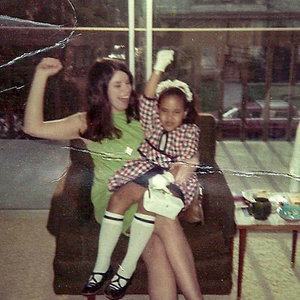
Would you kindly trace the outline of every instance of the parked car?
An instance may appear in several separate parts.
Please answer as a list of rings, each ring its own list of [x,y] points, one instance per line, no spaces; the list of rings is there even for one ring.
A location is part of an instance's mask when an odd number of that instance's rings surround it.
[[[289,103],[283,100],[273,100],[270,102],[269,121],[269,138],[276,139],[281,139],[285,137],[288,129],[288,117]],[[265,100],[255,100],[257,101],[247,103],[245,119],[245,127],[246,137],[251,139],[256,139],[261,137],[263,133],[264,122],[263,113],[265,104]],[[223,115],[223,120],[219,120],[216,115],[216,113],[213,113],[217,121],[217,127],[222,133],[222,138],[239,138],[242,130],[242,112],[241,105],[237,104],[226,111]],[[295,136],[296,131],[299,120],[299,112],[296,106],[292,106],[291,135]]]

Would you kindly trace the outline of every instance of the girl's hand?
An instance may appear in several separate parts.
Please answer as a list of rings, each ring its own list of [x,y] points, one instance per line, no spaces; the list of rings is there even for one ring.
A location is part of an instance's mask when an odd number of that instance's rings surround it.
[[[167,66],[173,61],[174,57],[174,51],[172,50],[161,50],[157,53],[157,57],[156,62],[153,68],[155,70],[159,71],[164,72]]]
[[[174,163],[169,170],[174,176],[175,178],[175,183],[180,184],[187,180],[191,175],[194,171],[195,172],[199,163],[199,155],[197,152],[194,156],[189,159],[188,159],[183,162],[178,163]]]
[[[184,164],[180,164],[182,165],[174,165],[170,168],[170,172],[174,173],[175,181],[175,183],[180,184],[186,181],[191,175],[191,174],[194,170],[194,168],[190,167],[191,166]]]
[[[43,58],[36,68],[36,72],[41,72],[46,75],[48,76],[52,76],[56,74],[62,69],[62,65],[60,61],[59,60],[55,58],[47,57],[48,58]]]

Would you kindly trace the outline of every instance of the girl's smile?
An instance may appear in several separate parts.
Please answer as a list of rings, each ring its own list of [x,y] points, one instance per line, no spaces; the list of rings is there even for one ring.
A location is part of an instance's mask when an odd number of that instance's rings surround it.
[[[108,87],[108,92],[107,90],[109,100],[111,104],[112,110],[112,112],[122,112],[126,110],[128,106],[129,102],[129,99],[132,91],[132,87],[129,78],[127,74],[121,71],[117,71],[113,76],[110,81]]]

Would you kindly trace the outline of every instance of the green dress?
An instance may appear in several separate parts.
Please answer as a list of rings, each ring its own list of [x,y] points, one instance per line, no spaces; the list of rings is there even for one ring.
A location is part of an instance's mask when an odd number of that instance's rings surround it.
[[[90,142],[87,146],[91,154],[94,164],[94,180],[91,193],[91,197],[97,222],[101,223],[106,208],[112,192],[108,191],[108,179],[128,161],[138,157],[139,155],[137,150],[143,139],[143,131],[139,121],[133,120],[129,123],[127,123],[125,112],[119,112],[117,113],[113,113],[113,120],[116,127],[122,131],[122,137],[113,139],[105,139],[100,142]],[[136,209],[137,205],[133,205],[127,211],[124,218],[123,233],[128,229]]]

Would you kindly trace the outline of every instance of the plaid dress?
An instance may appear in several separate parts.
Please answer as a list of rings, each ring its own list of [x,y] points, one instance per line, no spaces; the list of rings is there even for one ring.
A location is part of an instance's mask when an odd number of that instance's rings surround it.
[[[176,162],[182,162],[194,156],[198,150],[199,138],[200,131],[197,125],[193,124],[183,124],[170,132],[166,132],[162,126],[159,118],[156,99],[150,99],[143,96],[140,101],[140,114],[141,122],[144,132],[144,140],[138,150],[140,154],[140,158],[129,161],[118,171],[114,175],[108,182],[108,187],[112,192],[128,182],[144,174],[156,166],[159,166],[168,169]],[[195,196],[195,194],[199,187],[197,176],[194,171],[185,182],[176,185],[181,189],[184,196],[185,204],[185,209],[189,206]]]

